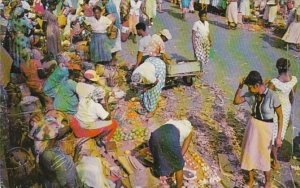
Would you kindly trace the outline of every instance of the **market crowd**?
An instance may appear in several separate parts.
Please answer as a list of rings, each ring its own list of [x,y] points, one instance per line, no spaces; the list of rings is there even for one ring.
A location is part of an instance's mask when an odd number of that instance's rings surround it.
[[[122,50],[122,42],[132,39],[133,43],[138,43],[138,51],[135,63],[126,69],[129,76],[128,83],[138,96],[141,106],[136,112],[150,119],[155,114],[161,92],[165,85],[167,65],[174,63],[166,50],[167,41],[172,40],[172,30],[164,29],[153,35],[148,34],[147,28],[153,25],[157,13],[163,13],[163,0],[153,0],[67,0],[63,1],[41,0],[25,1],[13,0],[9,2],[3,1],[0,5],[1,36],[1,55],[7,67],[9,79],[3,79],[1,84],[5,84],[8,97],[8,108],[15,109],[20,103],[24,108],[13,113],[24,113],[28,110],[34,111],[27,116],[30,129],[28,135],[34,142],[34,155],[44,178],[43,183],[50,187],[100,187],[121,186],[117,175],[109,179],[99,172],[102,165],[100,159],[83,150],[82,145],[91,138],[99,148],[105,147],[111,140],[120,123],[116,118],[114,103],[125,95],[119,90],[114,89],[115,76],[119,71],[118,53]],[[297,78],[289,74],[290,62],[286,59],[280,58],[276,65],[279,75],[266,84],[258,72],[253,71],[240,83],[234,101],[235,105],[248,102],[252,109],[252,117],[246,129],[243,147],[242,168],[249,171],[249,186],[253,186],[254,178],[252,169],[264,170],[266,177],[266,187],[270,187],[271,175],[271,149],[273,156],[272,168],[278,168],[277,151],[285,134],[291,112],[291,109]],[[300,9],[298,1],[254,1],[251,5],[249,0],[236,1],[210,0],[182,0],[171,2],[178,5],[183,20],[190,13],[198,12],[199,20],[193,24],[191,37],[195,58],[203,64],[209,63],[209,52],[212,44],[207,16],[207,11],[226,12],[229,29],[236,29],[238,24],[238,12],[242,13],[244,22],[251,20],[252,16],[263,17],[266,27],[276,27],[274,22],[278,10],[286,10],[280,13],[286,18],[286,32],[282,39],[299,51],[300,37]],[[175,174],[176,187],[182,187],[183,179],[184,156],[192,139],[192,126],[190,121],[186,119],[168,120],[164,125],[152,132],[149,141],[149,147],[154,160],[153,173],[165,184],[167,177]],[[72,158],[59,147],[59,141],[71,133],[78,139]],[[24,82],[30,94],[24,98],[17,84]],[[242,85],[247,85],[249,92],[241,94]],[[25,105],[34,107],[29,110]],[[89,166],[96,166],[92,171]],[[92,180],[89,176],[96,177]]]

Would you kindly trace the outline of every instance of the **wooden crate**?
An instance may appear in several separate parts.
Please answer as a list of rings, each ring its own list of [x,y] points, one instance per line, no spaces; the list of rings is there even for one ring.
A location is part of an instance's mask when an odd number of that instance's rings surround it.
[[[195,60],[191,60],[189,61],[180,61],[176,63],[178,64],[173,64],[167,65],[167,75],[171,77],[174,76],[176,76],[184,74],[189,75],[194,74],[201,71],[202,67],[200,62]]]

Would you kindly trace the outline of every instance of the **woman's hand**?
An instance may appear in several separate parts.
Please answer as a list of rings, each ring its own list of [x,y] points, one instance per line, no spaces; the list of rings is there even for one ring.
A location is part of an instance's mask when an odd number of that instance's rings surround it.
[[[240,80],[239,84],[238,88],[239,86],[239,89],[242,89],[244,85],[245,77],[244,77]]]
[[[276,137],[275,143],[276,145],[276,147],[280,148],[282,145],[282,141],[281,137]]]
[[[241,95],[241,91],[244,85],[244,82],[245,78],[242,78],[239,83],[238,89],[236,91],[235,96],[233,102],[234,105],[238,105],[245,102],[246,101],[244,97]]]

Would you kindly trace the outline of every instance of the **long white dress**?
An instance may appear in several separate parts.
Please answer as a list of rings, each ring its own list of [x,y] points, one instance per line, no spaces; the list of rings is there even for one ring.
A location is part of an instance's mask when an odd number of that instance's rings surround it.
[[[231,1],[228,5],[226,11],[226,17],[228,21],[229,22],[237,24],[238,22],[238,5],[236,1]]]
[[[284,35],[282,39],[283,40],[288,43],[299,44],[300,44],[300,22],[299,22],[293,21],[295,22],[292,22],[288,28],[288,29]]]
[[[243,16],[249,16],[251,15],[250,4],[250,0],[241,0],[240,3],[240,12],[241,12]]]
[[[294,76],[292,76],[292,79],[288,82],[282,82],[276,78],[273,78],[271,81],[272,83],[275,87],[275,91],[278,95],[279,99],[281,103],[283,116],[283,123],[282,134],[282,138],[283,140],[287,129],[290,118],[291,112],[291,104],[289,99],[289,95],[293,88],[297,83],[297,78]],[[274,116],[273,141],[273,145],[274,143],[274,141],[277,136],[278,128],[278,121],[276,113]]]

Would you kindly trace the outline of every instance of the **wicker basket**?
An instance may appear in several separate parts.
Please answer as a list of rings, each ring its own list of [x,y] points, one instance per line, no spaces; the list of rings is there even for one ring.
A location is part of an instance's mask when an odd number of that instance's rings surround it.
[[[10,180],[10,182],[20,183],[23,181],[27,181],[28,177],[31,176],[34,171],[35,167],[34,159],[32,155],[25,149],[20,147],[15,147],[7,151],[6,155],[7,167],[8,176]]]

